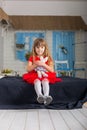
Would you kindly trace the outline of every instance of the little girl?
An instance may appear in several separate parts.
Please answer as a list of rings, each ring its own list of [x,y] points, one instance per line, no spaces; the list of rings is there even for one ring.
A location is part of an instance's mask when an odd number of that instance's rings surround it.
[[[32,50],[32,57],[31,55],[28,61],[27,69],[28,73],[25,73],[23,76],[23,80],[27,81],[26,82],[34,84],[34,88],[36,92],[37,96],[37,101],[40,103],[45,103],[43,104],[47,105],[51,103],[53,99],[52,98],[49,94],[50,87],[49,84],[50,83],[60,82],[61,80],[60,78],[56,78],[56,73],[54,72],[53,61],[51,55],[50,55],[48,47],[46,43],[43,39],[39,38],[37,38],[34,42]],[[46,72],[45,73],[49,76],[44,77],[46,76],[43,76],[40,78],[35,70],[38,67],[42,67],[46,69]],[[45,57],[43,58],[48,57],[48,59],[46,63],[40,61],[40,57],[42,56]]]

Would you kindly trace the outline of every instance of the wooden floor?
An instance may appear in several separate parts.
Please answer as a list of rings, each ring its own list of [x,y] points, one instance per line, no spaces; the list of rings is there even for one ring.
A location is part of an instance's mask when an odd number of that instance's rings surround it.
[[[81,109],[65,110],[53,110],[41,109],[37,109],[17,110],[0,110],[0,130],[87,130],[87,108],[83,108]]]

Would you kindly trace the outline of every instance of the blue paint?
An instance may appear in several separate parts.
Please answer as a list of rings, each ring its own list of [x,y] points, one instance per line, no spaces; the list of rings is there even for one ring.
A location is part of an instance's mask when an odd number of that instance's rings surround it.
[[[26,51],[24,50],[19,50],[21,51],[16,51],[16,58],[22,61],[23,62],[25,62],[26,61],[25,56]]]
[[[75,53],[74,50],[75,36],[75,32],[71,31],[54,31],[53,34],[53,51],[52,49],[53,53],[53,59],[56,60],[68,60],[69,64],[69,66],[72,70],[74,67],[75,54],[73,53]],[[64,50],[62,49],[61,48],[62,45],[65,49],[67,53],[64,53]]]
[[[25,55],[27,52],[32,50],[32,46],[35,39],[38,38],[45,38],[45,32],[17,32],[15,35],[16,40],[16,44],[23,44],[24,46],[24,48],[19,48],[21,49],[16,48],[16,58],[21,61],[25,62],[26,61],[25,56]],[[26,47],[27,45],[27,49]]]

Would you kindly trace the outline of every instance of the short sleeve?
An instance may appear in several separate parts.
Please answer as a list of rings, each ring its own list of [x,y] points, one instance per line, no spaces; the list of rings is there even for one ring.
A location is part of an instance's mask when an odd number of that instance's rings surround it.
[[[28,61],[34,62],[33,61],[33,57],[31,55],[29,59]]]

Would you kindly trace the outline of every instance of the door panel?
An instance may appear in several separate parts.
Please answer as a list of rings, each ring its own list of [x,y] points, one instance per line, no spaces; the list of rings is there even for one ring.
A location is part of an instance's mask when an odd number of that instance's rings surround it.
[[[75,38],[75,33],[70,31],[56,31],[58,32],[53,32],[53,59],[56,60],[68,60],[69,64],[69,66],[72,70],[74,66],[74,43],[75,39],[74,36]]]

